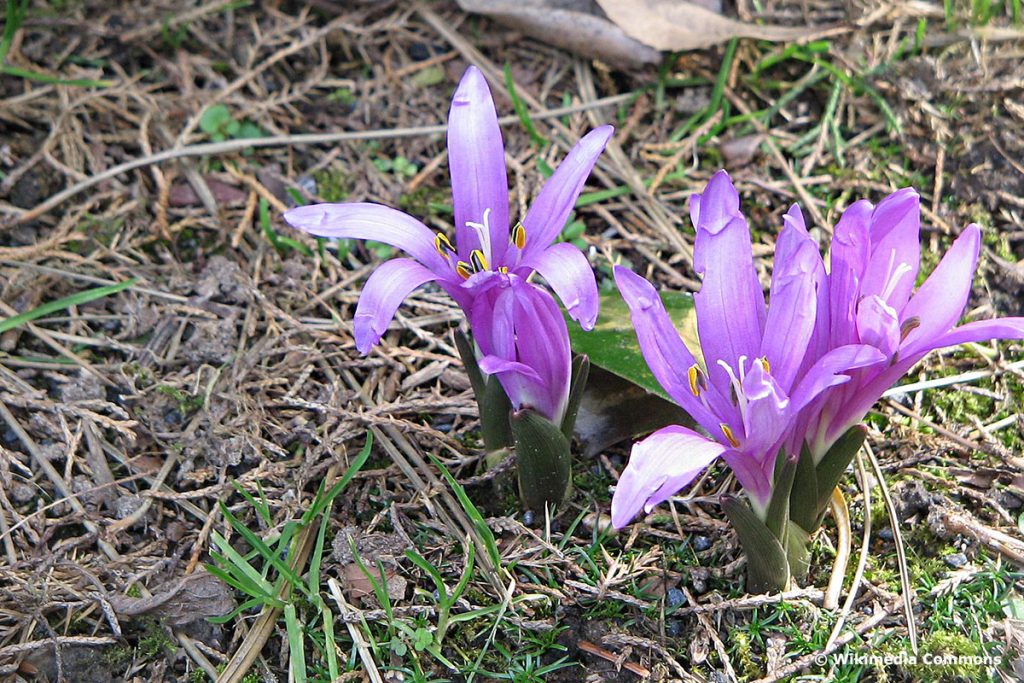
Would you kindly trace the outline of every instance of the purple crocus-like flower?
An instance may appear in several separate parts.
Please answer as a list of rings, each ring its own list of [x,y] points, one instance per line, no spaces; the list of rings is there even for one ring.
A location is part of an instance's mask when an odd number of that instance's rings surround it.
[[[913,292],[920,265],[920,216],[919,195],[909,188],[892,193],[876,206],[860,200],[847,209],[835,229],[831,249],[831,268],[828,274],[819,259],[814,265],[817,280],[822,287],[818,314],[819,322],[811,346],[819,353],[833,346],[856,342],[877,348],[886,362],[854,370],[851,382],[826,392],[805,409],[802,428],[794,432],[794,438],[805,439],[817,461],[846,430],[860,422],[879,397],[931,350],[968,342],[1024,338],[1024,318],[995,318],[956,326],[968,300],[980,250],[980,229],[974,223],[965,228],[924,283]],[[785,221],[795,240],[810,242],[799,208],[794,205]]]
[[[612,522],[617,527],[623,526],[642,508],[649,510],[692,481],[701,471],[718,458],[724,459],[748,494],[755,509],[762,514],[770,496],[776,455],[803,409],[828,388],[849,381],[848,370],[881,362],[883,356],[876,348],[856,343],[842,344],[824,352],[808,367],[803,362],[816,327],[818,248],[795,234],[781,236],[771,286],[771,307],[767,306],[753,263],[749,229],[739,207],[739,197],[724,170],[712,177],[703,194],[691,198],[691,216],[697,231],[693,266],[703,276],[701,290],[694,296],[703,365],[697,361],[675,330],[653,285],[621,266],[615,268],[615,281],[630,310],[641,350],[649,368],[668,393],[706,430],[710,438],[682,426],[668,426],[635,445],[612,500]]]
[[[549,179],[522,220],[510,229],[509,198],[502,139],[491,94],[482,73],[472,66],[467,69],[453,97],[449,118],[448,149],[455,222],[455,242],[442,232],[434,232],[417,219],[391,208],[371,203],[320,204],[294,208],[283,215],[291,226],[320,237],[376,240],[406,251],[412,258],[395,258],[379,266],[367,281],[360,297],[353,322],[357,348],[364,354],[381,338],[401,302],[415,289],[429,282],[437,282],[467,313],[473,330],[483,324],[474,320],[475,300],[497,287],[513,292],[533,292],[510,284],[513,278],[525,279],[537,271],[560,298],[571,316],[587,329],[593,328],[598,312],[598,295],[594,274],[583,252],[569,243],[553,244],[566,222],[597,159],[613,133],[612,126],[597,127],[579,141]]]

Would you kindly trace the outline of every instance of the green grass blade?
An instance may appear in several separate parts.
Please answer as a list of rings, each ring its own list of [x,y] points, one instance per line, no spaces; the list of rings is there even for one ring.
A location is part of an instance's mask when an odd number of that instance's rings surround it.
[[[428,454],[430,458],[451,487],[456,496],[484,543],[486,552],[494,567],[502,567],[500,551],[498,549],[494,535],[483,516],[469,498],[461,484],[454,478],[434,455]]]
[[[305,662],[304,643],[303,632],[298,620],[294,604],[285,604],[284,611],[289,647],[289,665],[293,682],[298,683],[306,683],[307,678]]]
[[[73,306],[79,305],[114,294],[129,288],[138,282],[138,278],[131,279],[112,285],[103,286],[87,290],[50,302],[41,305],[29,311],[7,318],[0,320],[0,333],[10,330],[39,318]]]
[[[506,62],[504,66],[504,76],[505,84],[510,96],[514,110],[532,141],[539,146],[543,146],[547,144],[547,140],[539,133],[529,115],[529,112],[525,104],[518,94],[511,73],[510,63]]]
[[[325,495],[318,497],[308,511],[303,515],[302,522],[308,523],[326,509],[333,500],[351,481],[360,470],[367,460],[371,452],[373,441],[373,433],[367,432],[366,442],[363,448],[357,455],[346,472],[331,488]]]
[[[270,548],[266,543],[234,516],[224,503],[219,503],[222,514],[236,531],[241,535],[248,544],[256,550],[268,562],[296,589],[301,591],[308,596],[310,591],[303,581],[280,555]]]

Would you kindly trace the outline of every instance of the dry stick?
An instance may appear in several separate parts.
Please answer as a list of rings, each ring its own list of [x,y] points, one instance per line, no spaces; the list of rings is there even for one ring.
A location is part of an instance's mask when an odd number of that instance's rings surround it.
[[[823,602],[823,608],[832,610],[837,608],[851,552],[851,539],[850,516],[844,495],[838,486],[833,489],[831,500],[831,511],[837,527],[837,554],[830,580]]]
[[[898,514],[880,465],[869,443],[865,442],[864,448],[882,494],[890,520],[890,527],[893,533],[897,555],[897,559],[901,580],[901,592],[911,649],[915,656],[918,652],[918,637],[916,623],[913,610],[913,588],[910,577]]]
[[[329,589],[338,607],[339,611],[357,649],[365,670],[372,683],[383,683],[383,680],[374,660],[367,641],[352,618],[356,612],[346,601],[338,583],[334,578],[328,578]]]
[[[845,602],[825,646],[825,650],[829,649],[836,641],[851,611],[864,575],[870,547],[871,525],[871,492],[872,485],[865,470],[862,455],[858,452],[856,458],[857,470],[862,488],[864,516],[862,541],[855,575]]]
[[[312,134],[302,134],[198,144],[166,150],[152,155],[120,164],[88,178],[51,196],[36,206],[0,223],[0,228],[8,228],[37,218],[69,199],[96,185],[126,172],[154,164],[181,158],[232,153],[254,148],[325,144],[349,141],[405,138],[441,134],[447,131],[447,125],[428,126]],[[630,94],[611,96],[583,104],[546,110],[529,116],[534,120],[553,118],[590,109],[617,104],[626,101]],[[498,119],[500,125],[509,125],[520,122],[518,116],[511,115]]]

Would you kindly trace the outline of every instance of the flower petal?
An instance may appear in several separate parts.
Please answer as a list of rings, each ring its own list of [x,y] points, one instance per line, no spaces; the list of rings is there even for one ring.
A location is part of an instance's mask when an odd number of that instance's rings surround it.
[[[378,342],[386,330],[398,307],[411,292],[420,286],[436,279],[436,274],[410,258],[398,258],[387,261],[376,268],[362,289],[353,320],[354,333],[357,349],[363,354],[367,354],[372,346]]]
[[[464,74],[453,96],[450,112],[447,139],[456,231],[457,246],[461,258],[468,261],[470,252],[478,248],[483,249],[493,263],[501,262],[509,240],[509,199],[503,142],[492,97],[485,78],[478,68],[470,66]],[[483,225],[488,208],[487,222],[489,229],[490,250],[486,249],[476,231],[466,225],[470,222]]]
[[[567,404],[571,369],[571,352],[566,324],[561,312],[548,292],[520,278],[512,278],[495,300],[489,322],[491,339],[489,345],[482,338],[478,343],[485,356],[479,365],[484,372],[496,374],[515,408],[530,407],[557,424],[561,422]],[[474,315],[474,335],[481,326],[481,318],[487,314],[478,310]]]
[[[861,200],[848,207],[836,226],[831,243],[831,270],[829,276],[830,346],[834,348],[856,342],[855,311],[856,302],[860,297],[860,285],[868,260],[870,215],[873,208],[869,201]]]
[[[536,270],[545,279],[561,300],[571,318],[579,322],[585,330],[593,329],[599,312],[599,296],[596,281],[592,267],[582,251],[571,243],[558,243],[534,254],[531,258],[523,262],[522,267]]]
[[[742,382],[743,395],[746,401],[746,408],[743,412],[743,419],[745,435],[742,450],[758,460],[763,460],[767,452],[783,434],[789,425],[788,405],[789,399],[772,376],[766,371],[761,363],[755,361],[746,373]],[[771,456],[774,463],[774,452]]]
[[[777,250],[771,286],[771,295],[764,335],[758,355],[768,358],[772,376],[784,392],[788,392],[805,358],[808,344],[815,326],[817,298],[815,287],[816,267],[822,261],[816,245],[809,241],[802,241],[791,248],[787,242],[785,251]]]
[[[828,282],[828,276],[817,241],[812,238],[807,230],[800,206],[795,203],[784,216],[784,226],[776,245],[775,261],[784,263],[789,261],[801,246],[806,243],[812,245],[816,256],[814,260],[812,280],[816,295],[814,325],[805,356],[800,368],[805,370],[830,349],[830,300]],[[766,322],[766,336],[770,327]]]
[[[891,358],[896,352],[899,347],[901,338],[900,325],[897,312],[880,297],[876,295],[867,295],[857,306],[857,330],[860,343],[872,346],[879,349],[887,358]]]
[[[694,294],[698,331],[710,380],[722,395],[728,395],[730,384],[729,374],[718,364],[720,359],[734,369],[741,355],[753,360],[759,353],[765,324],[766,312],[764,296],[753,263],[749,229],[743,216],[733,218],[715,233],[706,228],[705,217],[718,215],[705,193],[701,201],[701,221],[697,233],[694,254],[694,267],[703,277],[700,291]]]
[[[995,339],[1006,340],[1013,339],[1017,340],[1024,339],[1024,317],[1008,317],[976,321],[962,325],[940,336],[928,345],[930,350],[972,342],[981,342]]]
[[[384,243],[404,251],[442,278],[455,275],[452,268],[440,255],[434,245],[435,233],[420,221],[402,212],[382,205],[370,203],[322,203],[293,208],[283,214],[284,220],[293,227],[316,236],[331,238],[372,240]]]
[[[528,260],[531,254],[544,249],[554,241],[562,230],[597,160],[614,133],[614,128],[608,124],[591,131],[578,142],[561,162],[555,172],[547,181],[522,220],[527,240],[522,259]]]
[[[672,425],[659,430],[633,446],[630,459],[619,480],[611,504],[612,523],[615,528],[622,528],[642,509],[649,511],[687,485],[726,450],[724,446],[684,427]]]
[[[918,193],[911,188],[905,188],[886,197],[873,210],[870,221],[871,255],[862,280],[860,292],[862,296],[871,295],[881,296],[887,304],[896,310],[901,310],[910,297],[920,265],[920,202]]]
[[[856,369],[871,366],[885,361],[886,357],[875,347],[857,344],[851,344],[834,349],[821,358],[801,379],[790,396],[789,413],[795,415],[827,389],[849,381],[850,377],[843,373]]]
[[[900,350],[901,357],[908,357],[927,347],[936,338],[950,331],[960,318],[968,299],[980,248],[980,229],[974,224],[968,226],[952,245],[935,269],[910,300],[901,313],[901,324],[905,325],[913,319],[920,323],[905,336]]]
[[[621,295],[629,308],[640,348],[646,362],[654,376],[670,396],[688,413],[711,433],[717,433],[722,420],[707,409],[691,390],[688,373],[690,368],[698,364],[672,324],[658,293],[650,283],[642,277],[621,266],[615,266],[614,277]],[[707,387],[707,391],[715,392],[714,387]]]

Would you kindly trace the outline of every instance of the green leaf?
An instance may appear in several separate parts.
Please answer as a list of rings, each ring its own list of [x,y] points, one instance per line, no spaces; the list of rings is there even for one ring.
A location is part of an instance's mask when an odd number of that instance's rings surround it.
[[[790,507],[789,514],[791,522],[800,525],[806,532],[812,532],[817,519],[818,509],[818,484],[816,470],[809,447],[804,443],[798,462],[790,498]]]
[[[565,413],[562,421],[561,428],[567,440],[571,442],[574,427],[589,375],[590,367],[589,358],[585,355],[578,355],[573,358],[571,373],[570,390]]]
[[[817,504],[818,508],[817,518],[809,531],[813,531],[819,526],[828,506],[834,489],[865,440],[867,431],[863,425],[856,425],[845,432],[824,455],[816,468],[816,475],[818,486]]]
[[[747,559],[747,591],[752,594],[780,592],[786,588],[789,580],[789,566],[786,553],[780,542],[750,508],[748,504],[731,495],[721,495],[720,500],[721,507],[736,530]]]
[[[572,487],[570,443],[559,426],[532,410],[524,409],[513,414],[511,422],[515,444],[520,495],[525,508],[542,514],[547,507],[553,509],[561,505],[569,496]]]
[[[133,278],[116,284],[99,287],[87,290],[50,302],[41,305],[29,311],[11,317],[0,319],[0,333],[2,333],[39,318],[65,309],[111,295],[133,286],[139,279]]]
[[[770,531],[778,538],[783,538],[783,534],[789,519],[790,497],[798,464],[797,460],[787,458],[784,448],[780,449],[777,455],[773,483],[772,494],[766,512],[766,523]]]
[[[289,648],[289,665],[293,680],[297,683],[305,683],[307,679],[305,660],[303,630],[298,620],[294,603],[287,603],[284,608],[284,612]]]
[[[506,88],[512,101],[514,111],[519,118],[521,123],[533,142],[539,146],[543,146],[547,144],[547,140],[538,131],[534,123],[530,118],[528,109],[526,105],[518,94],[512,77],[510,64],[507,61],[504,66],[504,77]]]
[[[592,365],[602,368],[667,400],[672,400],[651,373],[640,351],[628,308],[617,291],[601,294],[600,315],[593,331],[583,331],[578,325],[567,319],[572,347],[576,353],[588,355]],[[695,313],[691,294],[674,291],[663,291],[660,295],[669,315],[687,346],[700,362]]]
[[[509,420],[512,405],[496,377],[487,377],[480,371],[476,358],[472,340],[460,330],[454,332],[456,346],[474,391],[481,423],[481,435],[486,450],[491,453],[510,447],[513,441]]]
[[[202,131],[210,135],[226,132],[223,129],[232,121],[232,117],[228,107],[222,104],[216,104],[206,109],[201,116],[199,122],[199,126]]]

